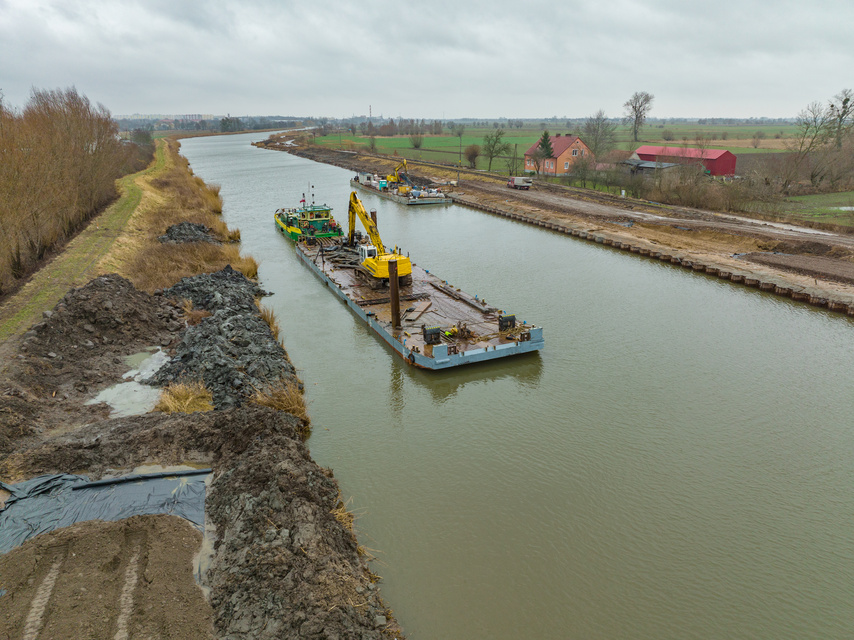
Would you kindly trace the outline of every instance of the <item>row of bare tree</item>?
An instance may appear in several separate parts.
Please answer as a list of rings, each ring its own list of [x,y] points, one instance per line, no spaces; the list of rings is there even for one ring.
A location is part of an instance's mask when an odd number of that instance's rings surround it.
[[[20,111],[7,106],[0,95],[0,295],[14,287],[16,281],[28,274],[47,252],[70,237],[96,212],[116,196],[115,181],[129,166],[137,149],[134,145],[123,145],[118,136],[117,126],[103,105],[93,106],[87,98],[72,88],[64,90],[34,90],[27,105]]]

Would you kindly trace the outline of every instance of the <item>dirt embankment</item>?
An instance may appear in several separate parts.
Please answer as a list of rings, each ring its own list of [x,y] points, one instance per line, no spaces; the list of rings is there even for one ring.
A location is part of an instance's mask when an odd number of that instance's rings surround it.
[[[261,293],[256,284],[228,267],[220,272],[186,278],[173,288],[148,295],[117,275],[102,276],[70,292],[26,334],[2,372],[0,403],[0,479],[9,483],[47,473],[85,473],[92,479],[122,475],[141,465],[212,467],[205,510],[214,538],[210,567],[194,583],[193,562],[203,538],[188,522],[172,515],[143,515],[116,522],[89,521],[38,536],[0,558],[0,637],[173,638],[400,638],[400,630],[381,598],[365,552],[358,544],[332,474],[313,462],[304,443],[305,421],[288,412],[251,403],[253,394],[271,380],[296,380],[293,367],[253,301]],[[176,354],[159,383],[202,378],[213,391],[216,411],[112,417],[106,404],[84,404],[100,391],[122,381],[127,356],[155,346]],[[180,299],[192,299],[194,310],[207,317],[189,326]]]
[[[447,187],[456,202],[522,222],[526,222],[651,258],[668,261],[702,273],[724,278],[769,292],[854,315],[854,235],[825,230],[805,228],[739,216],[622,198],[592,191],[541,183],[529,191],[507,189],[504,178],[463,170],[457,187]],[[389,172],[396,159],[349,152],[339,152],[318,147],[285,145],[277,139],[257,146],[279,150],[354,171]],[[408,160],[408,173],[439,182],[457,181],[457,170]]]

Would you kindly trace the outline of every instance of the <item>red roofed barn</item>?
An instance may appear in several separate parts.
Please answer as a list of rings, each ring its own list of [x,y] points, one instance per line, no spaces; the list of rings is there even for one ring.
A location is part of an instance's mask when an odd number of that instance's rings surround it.
[[[590,156],[590,149],[578,136],[557,134],[549,137],[554,154],[551,158],[540,161],[539,174],[564,175],[570,172],[572,164],[580,158]],[[537,172],[537,164],[534,159],[534,155],[539,144],[539,140],[525,152],[525,171]]]
[[[727,150],[672,147],[662,147],[645,145],[638,148],[631,157],[644,161],[676,163],[686,164],[691,163],[701,163],[712,176],[732,176],[735,172],[737,157]]]

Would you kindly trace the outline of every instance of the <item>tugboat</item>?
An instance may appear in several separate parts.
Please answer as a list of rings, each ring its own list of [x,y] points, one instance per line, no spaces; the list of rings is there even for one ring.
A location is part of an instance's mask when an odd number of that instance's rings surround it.
[[[296,242],[312,237],[318,239],[339,237],[343,235],[343,230],[331,215],[332,208],[326,205],[307,204],[304,193],[299,207],[278,209],[275,213],[275,222],[278,229],[292,240]]]

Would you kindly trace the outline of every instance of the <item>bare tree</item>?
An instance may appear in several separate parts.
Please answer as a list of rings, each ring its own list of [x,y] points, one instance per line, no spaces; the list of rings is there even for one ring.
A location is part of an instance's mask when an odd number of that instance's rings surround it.
[[[798,178],[806,160],[828,142],[831,130],[828,125],[832,122],[831,111],[818,102],[813,102],[798,114],[796,121],[796,133],[787,146],[790,153],[787,157],[781,173],[782,186],[784,193],[788,194],[790,187]],[[814,164],[811,170],[811,181],[815,181],[820,171]]]
[[[836,148],[842,150],[843,138],[854,129],[854,104],[852,90],[848,89],[844,89],[830,101],[829,106],[830,125],[831,125]]]
[[[652,107],[654,96],[647,92],[635,92],[623,105],[626,110],[624,122],[632,127],[633,139],[637,143],[640,129],[644,126],[647,116]]]
[[[520,160],[518,156],[518,144],[513,144],[513,151],[512,155],[508,155],[506,160],[506,164],[508,172],[508,176],[516,175],[519,171],[520,167]]]
[[[582,138],[590,150],[594,158],[598,159],[608,153],[615,145],[617,124],[609,121],[604,111],[600,109],[596,113],[585,120],[582,130]]]
[[[491,165],[494,158],[507,153],[510,148],[510,143],[502,141],[505,131],[498,127],[494,132],[484,136],[483,140],[482,155],[488,159],[488,166],[487,171],[491,171]]]
[[[420,133],[414,133],[409,136],[409,141],[411,145],[414,149],[418,149],[422,147],[423,141],[423,135]]]

